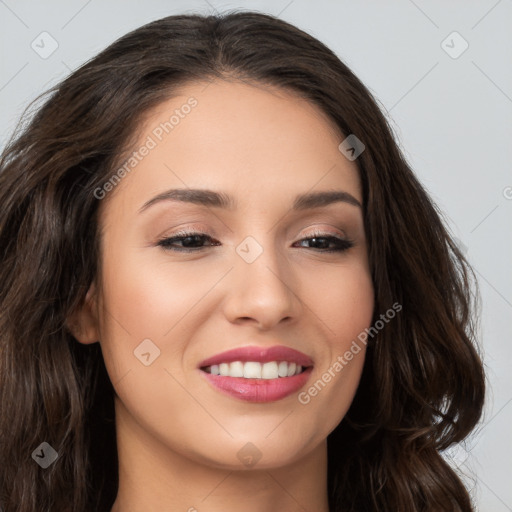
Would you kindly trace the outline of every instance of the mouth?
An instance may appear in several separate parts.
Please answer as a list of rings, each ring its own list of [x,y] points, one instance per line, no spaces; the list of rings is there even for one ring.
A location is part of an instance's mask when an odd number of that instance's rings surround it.
[[[244,401],[255,402],[270,402],[282,399],[292,394],[305,385],[313,369],[313,360],[303,353],[283,346],[275,346],[270,348],[252,347],[244,347],[219,354],[200,363],[199,368],[204,378],[217,390],[224,394]]]

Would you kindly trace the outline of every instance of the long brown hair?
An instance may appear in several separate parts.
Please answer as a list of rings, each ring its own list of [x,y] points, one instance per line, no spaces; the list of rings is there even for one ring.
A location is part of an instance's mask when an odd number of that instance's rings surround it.
[[[116,495],[118,480],[112,385],[105,370],[99,343],[84,345],[74,340],[65,322],[82,303],[99,267],[98,205],[94,191],[108,180],[146,112],[173,94],[175,88],[193,80],[237,79],[287,88],[323,109],[345,135],[354,134],[365,144],[365,151],[356,159],[363,188],[364,218],[375,297],[375,320],[397,302],[404,310],[369,340],[361,382],[349,412],[328,438],[328,485],[330,510],[347,512],[474,511],[467,488],[439,452],[464,439],[478,423],[484,402],[485,378],[476,338],[475,308],[478,291],[474,274],[445,226],[442,215],[414,175],[397,146],[390,127],[367,88],[325,45],[292,25],[269,15],[237,11],[215,16],[181,15],[154,21],[122,37],[49,91],[49,97],[8,144],[0,159],[0,458],[0,508],[5,512],[110,510]],[[59,454],[56,462],[43,470],[30,455],[45,441]]]

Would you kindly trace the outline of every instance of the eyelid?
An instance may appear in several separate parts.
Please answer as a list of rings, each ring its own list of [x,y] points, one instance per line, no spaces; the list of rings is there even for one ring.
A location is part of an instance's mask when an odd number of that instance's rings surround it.
[[[169,238],[189,235],[191,234],[208,236],[215,239],[217,236],[214,231],[206,228],[195,226],[186,226],[170,232],[166,231],[156,238],[160,240],[164,238]],[[342,230],[331,226],[329,229],[319,227],[315,226],[311,228],[314,231],[306,231],[304,235],[299,234],[304,230],[308,230],[309,227],[303,228],[291,239],[298,239],[306,237],[324,235],[334,236],[343,238],[347,237],[346,233]]]
[[[324,226],[328,225],[330,228],[320,227],[317,224],[308,226],[306,228],[302,228],[296,236],[298,237],[302,231],[306,231],[308,234],[304,236],[311,236],[311,232],[307,230],[312,228],[314,234],[328,234],[330,235],[344,238],[347,237],[345,231],[330,224],[325,224],[324,222]]]
[[[348,236],[345,230],[340,225],[342,224],[347,225],[346,221],[342,223],[342,219],[337,219],[331,218],[327,220],[324,217],[323,221],[319,219],[318,220],[310,219],[310,223],[306,223],[306,225],[302,222],[300,222],[300,228],[295,230],[293,226],[299,224],[295,222],[283,233],[286,237],[295,238],[301,235],[302,232],[310,229],[316,230],[320,230],[331,233],[336,236],[340,236],[344,237]],[[217,237],[216,230],[212,228],[212,226],[200,221],[195,223],[192,219],[192,222],[180,224],[162,232],[157,238],[161,238],[165,236],[175,236],[179,233],[183,232],[196,231],[213,237]],[[289,236],[293,229],[294,235]],[[231,233],[233,231],[228,228]]]
[[[205,225],[197,224],[185,224],[173,228],[164,230],[161,234],[156,237],[157,241],[163,238],[168,238],[178,236],[182,236],[191,233],[205,235],[210,236],[214,239],[216,237],[215,233],[213,229],[208,229]]]

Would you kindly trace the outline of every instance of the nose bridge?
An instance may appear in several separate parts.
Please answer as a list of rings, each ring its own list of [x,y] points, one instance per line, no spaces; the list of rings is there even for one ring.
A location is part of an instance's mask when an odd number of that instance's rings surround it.
[[[235,266],[232,277],[234,281],[226,313],[233,322],[238,318],[251,318],[257,321],[262,325],[271,326],[284,318],[297,316],[298,312],[297,298],[294,292],[293,273],[287,263],[284,255],[280,254],[272,234],[264,233],[247,236],[235,249],[236,253]]]
[[[275,292],[278,292],[277,288],[287,288],[283,282],[290,278],[290,272],[286,272],[288,268],[284,259],[285,256],[279,253],[279,249],[271,233],[259,234],[254,236],[249,235],[236,247],[236,251],[239,261],[236,262],[237,272],[249,286],[253,287],[259,283],[262,285],[263,290],[269,287],[276,288]]]

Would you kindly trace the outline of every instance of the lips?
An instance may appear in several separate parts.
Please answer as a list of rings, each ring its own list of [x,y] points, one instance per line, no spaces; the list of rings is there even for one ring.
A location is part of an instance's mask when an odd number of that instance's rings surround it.
[[[222,393],[241,400],[252,402],[270,402],[282,399],[294,393],[304,386],[312,372],[313,362],[311,358],[302,352],[283,346],[277,346],[265,348],[251,346],[235,349],[221,353],[202,361],[199,366],[202,375],[214,388]]]

